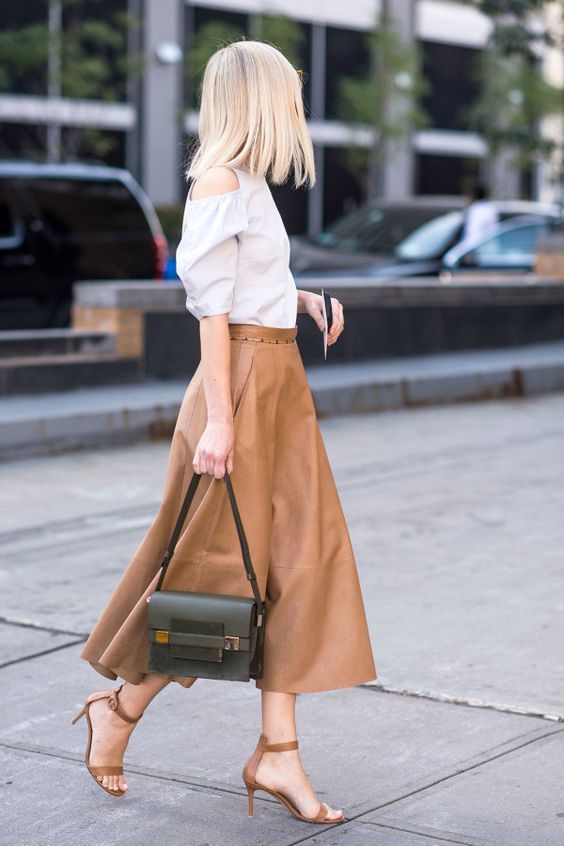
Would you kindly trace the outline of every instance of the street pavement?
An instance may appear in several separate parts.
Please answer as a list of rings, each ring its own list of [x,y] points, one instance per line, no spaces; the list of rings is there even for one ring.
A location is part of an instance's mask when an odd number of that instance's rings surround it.
[[[493,846],[562,846],[564,835],[564,395],[542,397],[335,417],[320,421],[356,553],[379,678],[372,684],[297,697],[301,759],[319,798],[344,809],[351,821],[341,826],[309,825],[296,819],[264,792],[255,795],[255,818],[249,819],[241,770],[260,732],[260,695],[253,684],[199,680],[189,691],[171,683],[154,701],[133,734],[124,760],[130,791],[119,800],[98,789],[83,765],[87,724],[69,722],[89,692],[109,685],[78,656],[82,643],[156,512],[165,478],[168,443],[158,442],[27,459],[0,465],[0,704],[1,846],[144,846],[158,842],[173,846],[287,846],[304,843],[326,846]]]

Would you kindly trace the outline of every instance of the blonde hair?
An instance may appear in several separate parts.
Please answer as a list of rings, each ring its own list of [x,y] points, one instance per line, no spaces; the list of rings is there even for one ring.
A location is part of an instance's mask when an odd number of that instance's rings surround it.
[[[280,51],[268,43],[250,40],[238,40],[218,49],[207,62],[202,80],[197,149],[185,173],[187,179],[197,177],[210,167],[220,165],[236,167],[242,165],[255,174],[266,177],[268,170],[270,181],[277,185],[285,182],[293,168],[295,187],[308,183],[311,188],[316,182],[313,146],[306,123],[302,97],[302,77]]]

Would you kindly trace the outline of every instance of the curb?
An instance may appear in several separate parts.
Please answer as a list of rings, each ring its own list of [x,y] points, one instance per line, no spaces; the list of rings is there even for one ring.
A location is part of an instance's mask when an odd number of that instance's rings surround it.
[[[564,342],[531,347],[382,361],[374,361],[305,368],[318,416],[323,418],[349,414],[366,413],[513,397],[524,397],[564,391]],[[31,397],[12,397],[0,401],[0,462],[35,456],[43,456],[92,447],[106,447],[170,438],[187,385],[185,380],[171,382],[146,382],[142,384],[92,388]]]

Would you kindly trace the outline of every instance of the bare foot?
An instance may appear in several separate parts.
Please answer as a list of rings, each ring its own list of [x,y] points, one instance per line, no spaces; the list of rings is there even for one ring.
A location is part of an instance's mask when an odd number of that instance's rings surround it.
[[[255,774],[255,781],[284,794],[302,815],[308,817],[314,817],[319,811],[321,806],[304,771],[298,749],[273,752],[263,751]],[[343,811],[334,809],[330,805],[327,814],[327,818],[337,821],[343,817]]]
[[[92,741],[89,758],[90,766],[99,766],[118,765],[122,763],[124,753],[135,724],[127,723],[117,714],[108,707],[108,699],[100,699],[91,703],[89,711],[92,724]],[[128,786],[124,775],[96,775],[97,780],[105,787],[111,790],[127,790]]]

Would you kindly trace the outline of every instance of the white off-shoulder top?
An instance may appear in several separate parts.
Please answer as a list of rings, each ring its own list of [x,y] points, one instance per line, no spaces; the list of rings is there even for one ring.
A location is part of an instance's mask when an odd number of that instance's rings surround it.
[[[205,316],[227,313],[229,322],[293,328],[296,324],[298,295],[295,281],[289,268],[290,244],[285,227],[266,180],[241,167],[232,167],[239,180],[238,190],[191,200],[192,185],[187,196],[182,224],[182,236],[176,252],[177,272],[187,292],[186,307],[198,320]]]

